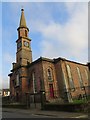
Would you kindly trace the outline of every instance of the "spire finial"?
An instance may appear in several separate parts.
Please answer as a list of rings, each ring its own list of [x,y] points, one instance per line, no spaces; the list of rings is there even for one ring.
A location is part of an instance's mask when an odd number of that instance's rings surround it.
[[[21,10],[22,11],[24,11],[23,7]]]
[[[21,14],[20,23],[18,29],[23,27],[28,29],[28,32],[29,30],[26,24],[26,20],[25,19],[23,5],[21,9]]]
[[[22,5],[21,11],[24,11],[24,9]]]
[[[22,6],[21,12],[20,25],[19,27],[27,27],[26,24],[25,16],[24,15],[24,10]]]

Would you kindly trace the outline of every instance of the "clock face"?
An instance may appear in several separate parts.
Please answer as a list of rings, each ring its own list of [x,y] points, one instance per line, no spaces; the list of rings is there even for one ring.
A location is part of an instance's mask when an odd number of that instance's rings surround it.
[[[21,46],[21,42],[19,42],[17,46],[19,49]]]
[[[29,47],[29,42],[24,41],[24,46]]]

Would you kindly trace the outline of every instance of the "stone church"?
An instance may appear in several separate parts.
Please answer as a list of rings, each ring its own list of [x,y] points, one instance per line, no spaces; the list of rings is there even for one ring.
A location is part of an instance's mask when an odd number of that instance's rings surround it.
[[[41,57],[34,61],[32,61],[32,56],[31,43],[31,39],[28,37],[29,29],[26,24],[26,22],[24,14],[24,9],[21,10],[21,14],[20,23],[18,29],[17,28],[18,34],[18,38],[16,41],[17,45],[16,58],[16,63],[12,63],[13,66],[11,72],[8,76],[10,77],[10,96],[14,98],[16,101],[20,102],[24,101],[26,93],[34,94],[39,93],[42,89],[45,93],[45,97],[46,101],[50,101],[55,100],[59,98],[64,101],[67,100],[68,102],[72,102],[75,98],[77,98],[81,97],[81,99],[86,98],[88,95],[88,75],[89,69],[88,71],[88,66],[89,65],[76,62],[62,58],[61,57],[53,59],[45,58]]]

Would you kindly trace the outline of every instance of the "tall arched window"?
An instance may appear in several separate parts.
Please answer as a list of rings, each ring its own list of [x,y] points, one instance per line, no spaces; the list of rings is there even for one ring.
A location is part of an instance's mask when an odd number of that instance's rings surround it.
[[[85,70],[86,78],[88,81],[88,73],[86,69]]]
[[[18,73],[16,76],[16,86],[19,86],[20,82],[19,75]]]
[[[79,79],[80,87],[83,88],[83,83],[80,71],[79,67],[77,67],[77,70]]]
[[[53,73],[51,72],[53,72],[51,68],[48,68],[47,72],[48,78],[49,81],[53,81]]]
[[[35,72],[32,72],[32,76],[33,84],[33,92],[35,93],[37,90],[37,85],[36,81]]]
[[[69,65],[67,65],[67,69],[69,80],[70,88],[72,89],[76,88],[74,86],[73,78],[72,80],[71,70]]]

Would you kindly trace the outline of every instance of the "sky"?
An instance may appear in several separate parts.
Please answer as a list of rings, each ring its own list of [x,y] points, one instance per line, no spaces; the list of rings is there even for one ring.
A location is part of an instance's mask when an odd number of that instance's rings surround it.
[[[0,88],[2,88],[2,19],[0,19],[0,59],[1,57],[0,61],[1,65],[0,63]],[[0,1],[0,9],[1,13],[0,14],[0,18],[2,18],[2,5]]]
[[[2,61],[2,67],[0,64],[1,70],[0,79],[2,79],[3,83],[2,87],[5,88],[9,88],[9,80],[8,73],[9,75],[11,68],[12,70],[12,63],[16,61],[16,41],[18,37],[17,30],[19,26],[20,19],[21,13],[21,9],[23,6],[26,20],[26,23],[30,31],[29,32],[29,38],[33,39],[32,40],[31,43],[31,47],[32,51],[33,61],[39,58],[40,56],[50,58],[56,58],[61,57],[70,60],[86,64],[88,61],[88,2],[27,2],[23,2],[25,1],[21,2],[8,2],[4,0],[0,5],[0,11],[2,10],[1,15],[0,13],[0,18],[2,18],[0,21],[0,34],[2,31],[2,35],[0,35],[0,38],[2,38],[2,41],[0,41],[0,53],[1,51],[0,57],[2,58],[1,63]],[[0,82],[0,88],[1,86],[1,80]]]

